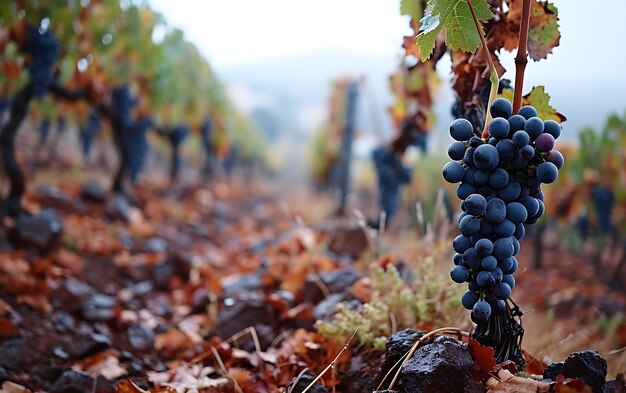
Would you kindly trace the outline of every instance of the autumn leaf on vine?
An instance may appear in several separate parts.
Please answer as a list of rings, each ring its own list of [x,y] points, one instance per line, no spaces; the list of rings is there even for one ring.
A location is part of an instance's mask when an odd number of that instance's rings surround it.
[[[422,61],[428,60],[435,46],[435,41],[441,30],[445,28],[445,43],[452,51],[461,50],[473,53],[480,45],[480,37],[473,20],[467,0],[429,0],[424,17],[420,20],[422,24],[421,31],[417,37],[417,41]],[[474,0],[472,4],[478,20],[487,20],[494,17],[486,0]],[[481,25],[481,34],[483,34],[483,29]]]
[[[549,94],[545,92],[545,87],[541,85],[533,87],[533,88],[529,94],[522,97],[522,105],[531,105],[538,111],[538,117],[545,121],[546,120],[553,120],[560,123],[566,121],[568,118],[551,106],[550,101],[551,98]],[[502,93],[499,96],[507,99],[512,102],[513,100],[513,89],[503,89]]]
[[[528,51],[529,57],[535,61],[547,58],[547,55],[551,53],[553,48],[559,45],[561,35],[559,30],[558,19],[558,8],[553,4],[546,1],[533,1],[531,4],[528,39]],[[507,22],[519,24],[519,20],[521,16],[522,0],[510,0],[509,5],[509,11],[507,15]]]

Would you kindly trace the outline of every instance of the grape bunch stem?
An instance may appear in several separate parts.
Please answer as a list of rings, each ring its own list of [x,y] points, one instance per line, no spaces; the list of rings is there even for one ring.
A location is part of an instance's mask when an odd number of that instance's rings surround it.
[[[528,56],[527,50],[530,16],[530,8],[531,4],[530,0],[523,0],[522,11],[520,22],[520,30],[518,47],[518,51],[515,59],[516,71],[514,91],[513,109],[513,113],[517,113],[521,106],[522,93],[523,87],[525,69],[528,62],[527,56]]]
[[[490,79],[491,85],[488,104],[486,108],[490,107],[492,102],[496,99],[499,85],[499,76],[490,52],[488,46],[487,42],[482,31],[481,26],[474,9],[471,0],[466,0],[472,15],[473,20],[480,38],[483,50],[487,59],[490,71]],[[481,136],[485,141],[488,140],[489,136],[488,125],[492,118],[489,109],[486,112],[486,118],[484,125],[483,132]]]

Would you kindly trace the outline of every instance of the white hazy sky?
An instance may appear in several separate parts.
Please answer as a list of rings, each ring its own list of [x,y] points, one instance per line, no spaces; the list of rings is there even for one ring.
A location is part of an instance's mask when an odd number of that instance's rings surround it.
[[[259,62],[267,62],[309,53],[337,51],[348,53],[365,53],[396,60],[401,52],[402,35],[409,34],[408,18],[399,15],[399,0],[182,0],[150,0],[151,7],[164,15],[169,25],[182,28],[189,39],[197,45],[219,74],[233,66],[254,66]],[[553,0],[559,11],[562,38],[560,45],[548,59],[537,63],[531,61],[526,70],[525,92],[538,83],[546,85],[555,106],[568,115],[579,115],[583,121],[595,116],[592,122],[598,125],[608,113],[626,109],[626,58],[623,47],[626,40],[626,1],[622,0]],[[501,61],[508,71],[504,76],[513,79],[513,54],[504,54]],[[579,111],[581,105],[586,105],[586,114]],[[441,67],[445,74],[447,67]]]

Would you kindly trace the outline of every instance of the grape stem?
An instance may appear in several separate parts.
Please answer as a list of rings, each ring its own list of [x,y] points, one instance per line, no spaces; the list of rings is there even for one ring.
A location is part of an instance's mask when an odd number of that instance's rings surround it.
[[[499,76],[493,60],[489,51],[488,45],[482,30],[481,25],[477,17],[473,6],[470,0],[466,0],[468,5],[482,45],[483,50],[487,59],[490,71],[490,79],[491,85],[484,126],[482,136],[483,140],[487,140],[489,137],[488,125],[492,118],[489,109],[492,102],[496,99],[499,83]]]
[[[528,62],[527,56],[528,56],[527,50],[530,16],[530,8],[531,4],[530,0],[523,0],[522,11],[520,22],[520,30],[518,47],[518,51],[515,59],[516,71],[514,91],[513,112],[514,114],[520,109],[521,103],[525,69]]]

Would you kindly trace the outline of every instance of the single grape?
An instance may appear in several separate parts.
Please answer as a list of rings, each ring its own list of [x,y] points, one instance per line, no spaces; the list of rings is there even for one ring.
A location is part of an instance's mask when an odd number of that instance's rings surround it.
[[[496,298],[501,300],[505,300],[509,298],[511,294],[511,288],[507,283],[499,282],[494,288],[493,293]]]
[[[476,242],[475,247],[476,251],[479,256],[484,257],[491,255],[491,254],[493,250],[493,244],[490,240],[485,238],[482,238]]]
[[[493,270],[497,267],[498,263],[496,258],[491,255],[488,255],[482,259],[481,264],[482,268],[488,271],[492,271]]]
[[[491,287],[495,285],[496,281],[492,273],[488,271],[484,270],[482,270],[476,275],[476,279],[478,284],[480,288],[486,288]]]
[[[481,170],[490,171],[496,168],[499,162],[499,155],[497,150],[495,147],[488,144],[484,144],[476,148],[476,149],[473,155],[473,160],[476,167]]]
[[[505,161],[511,161],[516,157],[517,153],[517,148],[512,141],[508,139],[505,139],[500,141],[496,144],[496,148],[498,151],[500,158],[500,160]]]
[[[539,203],[538,203],[536,198],[529,196],[525,196],[521,198],[520,197],[519,202],[526,208],[528,216],[529,217],[533,217],[538,212],[539,208]]]
[[[453,240],[452,244],[453,248],[456,252],[461,254],[465,252],[468,248],[472,247],[469,237],[464,236],[462,235],[458,235]]]
[[[505,274],[503,277],[501,282],[504,283],[508,284],[511,289],[514,289],[516,282],[515,283],[515,278],[510,274]]]
[[[519,109],[518,114],[522,116],[527,120],[533,117],[537,117],[538,114],[535,108],[529,105],[525,105],[527,106],[523,106]]]
[[[519,154],[523,159],[527,161],[530,160],[535,157],[535,150],[532,146],[528,145],[526,145],[519,149]]]
[[[465,169],[459,162],[455,161],[451,161],[444,165],[443,170],[443,176],[446,181],[450,183],[456,183],[460,181],[464,178],[465,173]]]
[[[504,219],[503,221],[499,223],[494,226],[494,231],[497,236],[501,237],[505,237],[512,236],[515,232],[516,227],[514,223],[507,219]]]
[[[465,207],[467,212],[472,215],[477,216],[483,215],[486,209],[487,205],[487,201],[482,195],[478,194],[470,194],[465,200]]]
[[[535,145],[536,149],[540,152],[549,152],[554,148],[555,140],[553,136],[551,134],[547,133],[543,133],[537,137],[535,141]]]
[[[471,185],[476,187],[478,185],[475,180],[475,176],[478,171],[479,170],[473,167],[469,167],[465,169],[465,173],[463,178],[462,180],[463,182]]]
[[[517,240],[521,240],[525,235],[526,230],[524,225],[522,222],[521,224],[517,224],[516,227],[515,231],[513,234],[513,235]]]
[[[508,135],[510,131],[510,124],[506,119],[501,117],[497,117],[492,120],[488,126],[489,134],[493,137],[500,140],[505,139]]]
[[[530,142],[530,138],[529,134],[525,131],[520,130],[514,133],[511,140],[512,140],[513,144],[518,148],[522,148],[524,146],[528,145]]]
[[[561,133],[562,128],[560,124],[557,122],[553,120],[546,120],[544,123],[544,133],[548,133],[554,137],[554,139],[558,139]]]
[[[488,302],[482,300],[477,302],[476,303],[472,309],[472,313],[475,319],[478,321],[484,322],[488,320],[491,315],[491,307]]]
[[[481,264],[481,259],[478,255],[474,247],[471,247],[463,253],[463,262],[466,267],[470,269],[476,269],[480,268]]]
[[[505,311],[507,306],[506,307],[506,303],[504,300],[496,299],[494,298],[492,302],[490,302],[490,304],[492,308],[492,312],[495,314],[499,314]]]
[[[496,118],[500,117],[506,119],[510,117],[512,113],[512,105],[507,99],[503,98],[496,98],[491,105],[490,110],[492,117]]]
[[[524,222],[528,217],[528,213],[524,205],[518,202],[512,202],[507,205],[507,211],[506,218],[513,222],[515,224],[520,224]]]
[[[477,295],[475,293],[470,291],[467,291],[462,295],[461,300],[462,306],[469,310],[472,310],[474,306],[478,301],[479,299]]]
[[[453,259],[453,263],[456,265],[461,265],[463,262],[463,255],[459,253],[458,253],[454,255]]]
[[[558,169],[553,163],[549,162],[545,162],[540,164],[537,168],[536,175],[538,180],[544,183],[548,184],[553,182],[557,179],[558,175]]]
[[[516,200],[519,196],[521,192],[521,185],[515,181],[511,181],[507,186],[498,192],[499,198],[508,203]]]
[[[512,256],[513,256],[514,248],[512,237],[507,237],[498,239],[493,242],[494,246],[492,255],[499,260],[504,260]]]
[[[498,263],[498,267],[500,268],[504,275],[505,278],[507,274],[508,275],[512,274],[517,270],[518,264],[516,257],[512,256],[506,259],[505,259]]]
[[[476,188],[473,186],[467,183],[461,183],[457,188],[457,197],[462,200],[467,198],[470,195],[476,193]]]
[[[514,133],[515,132],[521,130],[523,130],[525,125],[526,119],[522,116],[518,114],[508,117],[508,121],[510,126],[510,132]]]
[[[461,118],[453,121],[450,126],[449,130],[451,137],[457,141],[466,141],[470,139],[473,135],[473,127],[471,123],[465,119]]]
[[[448,156],[453,160],[462,160],[465,154],[466,149],[466,145],[462,142],[458,141],[455,141],[449,146],[448,151]]]
[[[489,144],[493,146],[496,146],[497,142],[498,144],[498,139],[494,138],[495,137],[490,137],[488,141]]]
[[[497,224],[501,222],[505,219],[506,215],[506,206],[503,200],[497,198],[493,198],[487,202],[487,207],[485,212],[485,216],[486,220],[493,224]]]
[[[460,223],[459,226],[461,233],[465,236],[470,236],[478,232],[480,228],[480,222],[475,216],[469,215],[463,218]]]
[[[564,158],[562,154],[559,151],[555,150],[551,150],[546,157],[546,161],[549,162],[553,163],[557,168],[557,169],[561,169],[563,167],[564,163]]]
[[[490,173],[485,171],[479,171],[481,170],[477,171],[474,177],[475,181],[478,185],[479,186],[484,186],[488,184],[489,180]]]
[[[468,271],[466,267],[461,265],[456,265],[458,266],[455,266],[451,269],[450,274],[452,280],[457,283],[462,283],[466,281],[469,277],[470,276]]]
[[[501,168],[496,168],[489,176],[489,185],[495,189],[501,189],[507,186],[509,182],[509,174],[505,169]]]
[[[477,136],[472,136],[469,141],[469,145],[474,148],[476,148],[481,145],[484,144],[484,141],[480,138]]]
[[[532,117],[528,119],[527,120],[523,129],[528,133],[531,138],[535,138],[542,134],[544,130],[544,124],[543,122],[540,118],[536,117]]]

